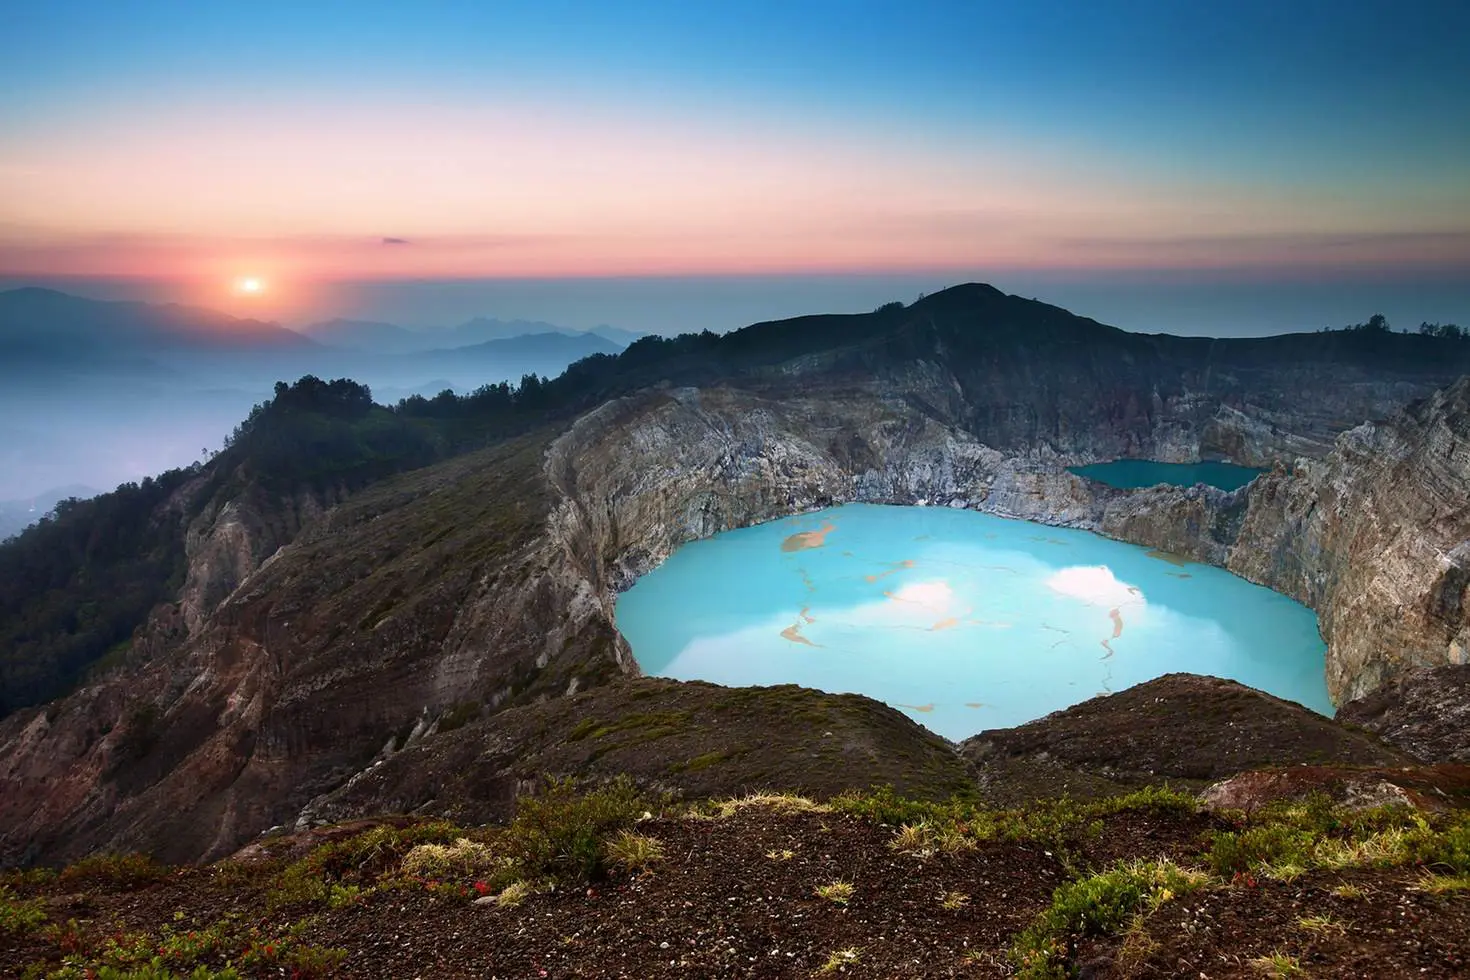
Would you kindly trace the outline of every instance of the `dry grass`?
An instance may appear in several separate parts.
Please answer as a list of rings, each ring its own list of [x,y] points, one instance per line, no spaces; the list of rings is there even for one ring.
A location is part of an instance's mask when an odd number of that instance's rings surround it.
[[[607,844],[608,860],[614,865],[629,871],[642,871],[664,858],[663,844],[655,838],[625,830],[614,836]]]
[[[404,873],[423,878],[473,877],[502,864],[487,844],[460,837],[451,844],[445,845],[429,843],[415,846],[404,856],[401,867]]]
[[[932,842],[932,830],[926,822],[917,824],[904,824],[899,828],[889,846],[899,852],[925,857],[933,855]]]
[[[1261,870],[1266,877],[1287,883],[1293,882],[1306,873],[1307,869],[1299,864],[1291,862],[1283,862],[1279,864],[1262,866]]]
[[[839,880],[823,885],[816,886],[814,891],[817,896],[840,905],[847,905],[855,893],[855,886],[849,882]]]
[[[1317,845],[1312,855],[1313,863],[1325,869],[1339,869],[1355,867],[1380,867],[1398,865],[1404,863],[1407,852],[1406,832],[1393,827],[1358,840],[1322,839]]]
[[[1144,917],[1140,915],[1134,917],[1125,935],[1116,958],[1118,965],[1126,975],[1142,964],[1160,948],[1159,944],[1149,936],[1144,926]]]
[[[939,853],[954,854],[975,849],[978,845],[977,839],[952,826],[936,826],[927,822],[904,824],[896,831],[890,847],[899,852],[926,859]]]
[[[534,892],[534,887],[527,881],[516,881],[504,887],[496,896],[496,903],[498,907],[507,908],[512,908],[519,905]]]
[[[940,898],[940,906],[944,909],[950,911],[960,911],[969,905],[971,898],[968,894],[957,891],[948,891],[943,893]]]
[[[780,813],[795,814],[830,813],[832,808],[825,804],[820,804],[808,798],[793,794],[775,793],[754,793],[746,796],[718,802],[714,807],[715,815],[721,818],[727,818],[744,809],[756,807],[769,809]]]

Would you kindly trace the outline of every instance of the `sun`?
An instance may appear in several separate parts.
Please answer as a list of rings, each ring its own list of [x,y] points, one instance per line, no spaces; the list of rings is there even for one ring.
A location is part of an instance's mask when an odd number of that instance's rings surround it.
[[[238,279],[235,284],[235,292],[241,295],[248,296],[259,295],[265,291],[265,282],[258,277],[251,276]]]

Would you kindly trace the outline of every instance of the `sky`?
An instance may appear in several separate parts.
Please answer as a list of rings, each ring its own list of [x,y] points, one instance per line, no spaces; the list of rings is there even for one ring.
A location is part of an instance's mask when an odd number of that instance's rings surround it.
[[[576,282],[901,283],[908,287],[977,278],[1084,300],[1131,283],[1131,299],[1101,308],[1169,323],[1147,300],[1195,283],[1194,304],[1210,314],[1209,289],[1299,291],[1288,304],[1238,315],[1263,322],[1338,284],[1390,283],[1406,317],[1470,318],[1470,56],[1470,5],[1462,2],[983,2],[844,0],[721,3],[261,2],[242,4],[53,0],[0,5],[0,281],[86,281],[109,295],[148,289],[191,302],[281,319],[403,311],[403,320],[433,318],[409,296],[434,296],[434,316],[450,316],[455,283],[480,283],[487,304],[497,283]],[[657,301],[585,316],[596,322],[657,318]],[[533,307],[469,312],[553,319]]]

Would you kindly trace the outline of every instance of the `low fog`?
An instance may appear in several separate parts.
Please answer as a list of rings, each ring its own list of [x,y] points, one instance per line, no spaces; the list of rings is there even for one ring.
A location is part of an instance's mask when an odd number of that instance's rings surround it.
[[[637,334],[607,330],[607,336],[561,328],[551,324],[480,320],[456,330],[414,332],[411,342],[398,337],[390,351],[383,350],[381,326],[338,322],[290,332],[273,324],[234,320],[217,313],[134,303],[96,302],[42,289],[0,292],[0,540],[43,516],[59,498],[90,495],[210,457],[256,404],[270,399],[274,383],[311,374],[326,379],[346,377],[371,386],[377,402],[390,405],[413,394],[431,396],[448,388],[460,393],[502,381],[518,382],[527,372],[553,377],[574,361],[594,353],[616,353]]]

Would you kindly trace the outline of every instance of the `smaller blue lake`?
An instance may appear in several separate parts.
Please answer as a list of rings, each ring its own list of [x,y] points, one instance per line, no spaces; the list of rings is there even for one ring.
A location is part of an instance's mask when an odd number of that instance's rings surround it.
[[[684,546],[618,598],[616,620],[645,674],[737,686],[793,683],[832,692],[858,692],[894,706],[941,735],[958,740],[985,729],[1012,726],[1176,670],[1231,678],[1327,714],[1332,710],[1324,680],[1324,647],[1313,612],[1292,600],[1218,569],[1091,534],[955,509],[854,504],[728,532]]]
[[[1121,489],[1135,489],[1163,484],[1188,487],[1201,482],[1230,492],[1251,482],[1262,470],[1221,462],[1206,462],[1183,464],[1130,459],[1121,460],[1070,467],[1069,472]]]

